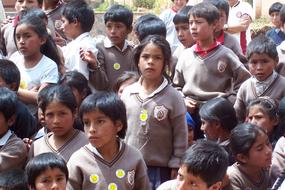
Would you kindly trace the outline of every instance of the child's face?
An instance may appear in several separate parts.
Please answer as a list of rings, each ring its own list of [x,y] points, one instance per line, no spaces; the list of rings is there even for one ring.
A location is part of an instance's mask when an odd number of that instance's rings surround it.
[[[179,24],[175,24],[175,27],[177,35],[179,40],[183,45],[186,49],[187,48],[191,47],[194,43],[194,41],[191,35],[189,27],[189,23],[177,23]]]
[[[12,125],[11,121],[7,121],[4,116],[2,112],[0,112],[0,137],[2,137],[8,130],[10,125]]]
[[[280,18],[280,12],[272,12],[270,15],[270,19],[272,23],[276,28],[280,28],[282,24]]]
[[[39,36],[29,25],[25,24],[20,24],[22,25],[17,26],[16,31],[16,42],[18,50],[22,53],[24,57],[28,57],[40,54],[40,48],[46,41],[46,39]]]
[[[250,149],[248,155],[242,155],[241,161],[247,165],[253,167],[257,167],[255,168],[260,169],[269,168],[271,164],[272,154],[272,147],[270,143],[267,135],[262,132],[257,136],[257,137],[254,143]]]
[[[110,20],[106,22],[106,33],[111,42],[115,45],[121,49],[123,48],[125,41],[125,40],[130,32],[131,32],[131,29],[127,28],[127,27],[124,23],[120,22],[110,21]]]
[[[74,22],[70,22],[68,19],[63,16],[62,15],[61,21],[62,19],[62,24],[60,28],[64,33],[66,37],[70,39],[74,39],[78,37],[80,35],[81,31],[79,22],[75,21]]]
[[[267,79],[272,73],[275,68],[277,61],[268,56],[268,55],[264,53],[260,54],[254,53],[250,56],[248,63],[250,73],[259,81],[263,81]]]
[[[271,134],[271,133],[276,125],[277,125],[277,119],[270,118],[268,114],[265,113],[262,108],[258,105],[254,105],[249,108],[247,119],[248,119],[248,122],[256,125],[266,130],[267,134]]]
[[[22,11],[26,11],[27,9],[34,8],[41,8],[40,5],[37,0],[16,0],[15,5],[15,9],[18,14]]]
[[[189,23],[190,29],[191,34],[194,41],[202,42],[207,41],[214,39],[214,32],[216,28],[216,24],[218,23],[209,24],[205,18],[200,17],[196,17],[192,15],[190,15]]]
[[[144,48],[141,53],[140,56],[138,66],[142,76],[146,79],[157,80],[161,80],[164,64],[164,56],[161,48],[155,44],[153,43],[148,43]]]
[[[116,146],[117,140],[117,133],[123,128],[122,123],[118,121],[114,122],[107,116],[103,113],[97,110],[93,111],[91,111],[83,114],[82,120],[84,125],[84,130],[88,138],[90,143],[101,153],[107,150],[109,150],[115,146]]]
[[[184,7],[187,3],[187,1],[185,0],[173,0],[174,6],[177,11]]]
[[[48,168],[39,175],[35,180],[35,190],[54,190],[52,189],[61,190],[66,190],[66,186],[67,180],[65,174],[58,168]]]
[[[219,127],[220,127],[218,123],[216,122],[212,122],[205,120],[201,118],[201,129],[204,133],[207,139],[207,140],[211,140],[214,141],[218,140],[219,136]]]
[[[134,79],[130,79],[128,80],[127,80],[121,84],[121,85],[117,93],[120,98],[122,94],[124,89],[128,86],[134,83],[135,82],[137,81]]]
[[[54,102],[50,102],[47,106],[44,115],[45,119],[45,123],[48,129],[53,132],[55,136],[65,136],[72,132],[73,126],[75,119],[75,113],[72,113],[72,112],[68,107],[63,104],[59,102],[53,101]]]
[[[227,22],[227,16],[224,10],[220,9],[219,10],[219,17],[220,15],[219,21],[217,25],[216,31],[220,31],[223,30],[224,26]]]

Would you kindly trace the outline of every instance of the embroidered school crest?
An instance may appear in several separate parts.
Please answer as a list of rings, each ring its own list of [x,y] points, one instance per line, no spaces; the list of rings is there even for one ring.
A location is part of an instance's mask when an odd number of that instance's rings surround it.
[[[167,116],[168,111],[167,108],[166,109],[163,105],[161,106],[156,106],[154,109],[154,117],[159,121],[160,121],[166,118]]]
[[[222,61],[219,61],[217,66],[217,70],[221,73],[223,73],[226,69],[227,65],[228,64]]]
[[[134,185],[135,171],[136,170],[130,170],[132,171],[128,171],[127,174],[127,181],[132,187]]]
[[[242,16],[242,12],[240,11],[239,10],[236,14],[237,19],[238,18],[241,18]]]

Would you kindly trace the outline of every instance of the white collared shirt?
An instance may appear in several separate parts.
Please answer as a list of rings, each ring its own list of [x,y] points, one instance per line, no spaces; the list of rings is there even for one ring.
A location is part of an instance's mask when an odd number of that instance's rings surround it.
[[[119,51],[124,52],[127,48],[129,46],[129,42],[128,44],[127,40],[125,40],[123,48],[121,49],[112,43],[110,39],[107,37],[105,37],[104,42],[104,47],[107,48],[116,47]]]
[[[4,146],[5,145],[12,134],[11,130],[8,130],[5,135],[1,138],[0,139],[0,146]]]
[[[254,76],[253,79],[254,84],[256,91],[257,95],[259,96],[264,93],[264,92],[272,83],[276,78],[278,76],[276,72],[274,70],[273,72],[267,79],[263,81],[258,81]]]

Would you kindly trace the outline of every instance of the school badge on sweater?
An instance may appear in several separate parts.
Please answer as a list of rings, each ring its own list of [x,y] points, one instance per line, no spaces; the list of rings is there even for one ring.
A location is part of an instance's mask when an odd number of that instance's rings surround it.
[[[154,111],[154,116],[158,121],[162,121],[163,120],[167,117],[168,111],[167,107],[166,109],[163,105],[159,106],[155,106]]]

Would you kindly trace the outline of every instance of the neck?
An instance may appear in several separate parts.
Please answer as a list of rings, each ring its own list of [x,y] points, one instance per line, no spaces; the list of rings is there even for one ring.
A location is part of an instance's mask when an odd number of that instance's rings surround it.
[[[50,139],[50,144],[57,150],[63,146],[66,142],[70,140],[73,135],[75,134],[76,130],[73,128],[66,133],[67,134],[61,135],[57,135],[53,133],[53,134]]]
[[[203,40],[199,42],[199,45],[202,50],[207,50],[211,47],[214,42],[215,42],[214,37],[210,37],[209,39]]]
[[[219,138],[220,142],[223,142],[229,139],[230,133],[226,131],[221,131]]]
[[[263,169],[259,167],[247,165],[245,163],[244,165],[240,164],[239,163],[238,167],[241,171],[247,175],[252,181],[259,183],[262,178],[263,173]]]
[[[43,53],[42,55],[39,51],[39,53],[35,55],[36,54],[29,56],[24,56],[24,64],[26,68],[31,68],[35,66],[41,59],[43,55]]]
[[[143,93],[144,95],[148,95],[152,93],[154,91],[160,86],[163,81],[164,80],[162,76],[159,78],[154,80],[152,79],[147,79],[143,78],[142,80],[142,84],[144,92]]]
[[[107,162],[111,162],[117,154],[119,151],[119,143],[116,138],[115,140],[114,138],[114,143],[108,145],[103,148],[99,148],[97,149],[99,153],[103,156],[104,160],[109,161]]]

